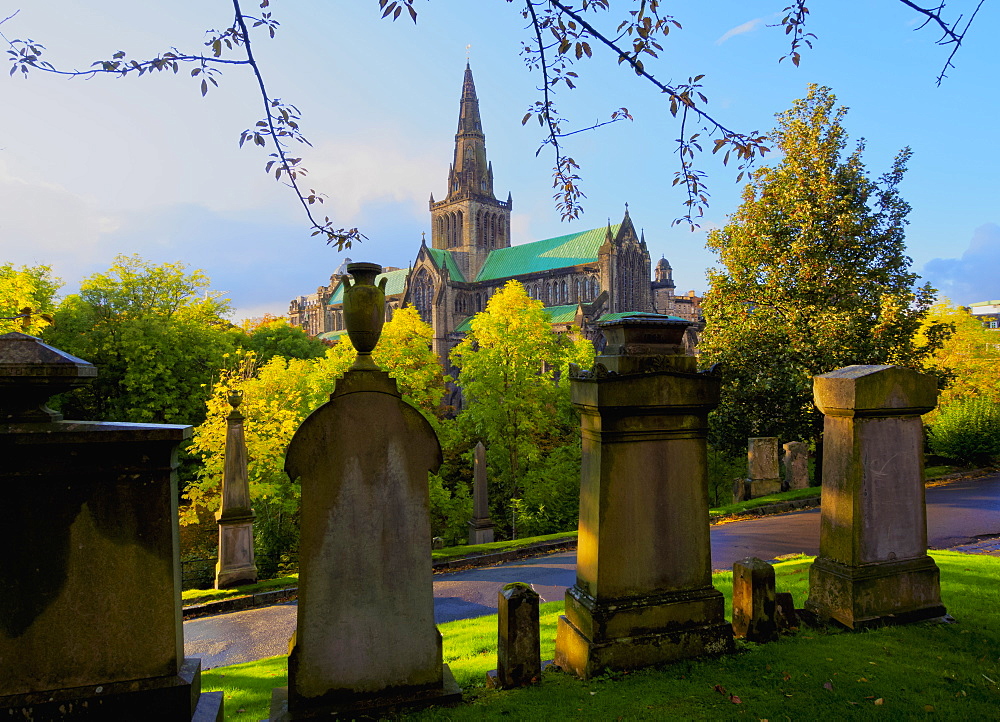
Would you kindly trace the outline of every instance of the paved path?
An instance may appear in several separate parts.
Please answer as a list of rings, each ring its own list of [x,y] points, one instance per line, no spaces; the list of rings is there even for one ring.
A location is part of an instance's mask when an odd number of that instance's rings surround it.
[[[530,582],[545,601],[562,600],[566,588],[575,582],[575,552],[567,552],[502,565],[434,575],[435,617],[437,623],[495,613],[498,588],[511,581]],[[295,626],[295,606],[293,602],[269,607],[190,620],[184,623],[186,656],[202,657],[203,669],[243,662],[286,653],[288,640]],[[929,546],[1000,555],[1000,473],[982,479],[959,481],[927,489]],[[731,568],[734,561],[750,556],[772,559],[783,554],[800,553],[817,554],[819,544],[819,510],[808,510],[713,526],[711,530],[712,558],[714,568]]]

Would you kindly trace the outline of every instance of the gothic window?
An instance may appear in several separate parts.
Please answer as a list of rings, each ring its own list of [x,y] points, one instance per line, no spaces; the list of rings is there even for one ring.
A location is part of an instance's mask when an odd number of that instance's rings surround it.
[[[578,277],[575,281],[575,291],[574,302],[578,303],[582,301],[581,290],[581,282]]]
[[[564,305],[568,302],[567,289],[567,284],[564,279],[561,283],[561,301]]]
[[[457,220],[455,246],[461,246],[464,240],[464,215],[462,211],[457,212]]]
[[[483,309],[483,297],[481,293],[476,293],[476,302],[477,312],[481,312]]]
[[[411,296],[414,304],[424,322],[431,323],[432,319],[432,309],[434,288],[432,279],[426,268],[422,268],[417,273],[413,282],[413,288]]]

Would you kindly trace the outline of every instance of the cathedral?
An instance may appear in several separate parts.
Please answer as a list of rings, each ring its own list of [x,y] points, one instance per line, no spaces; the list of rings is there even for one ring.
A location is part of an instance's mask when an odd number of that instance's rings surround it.
[[[447,193],[439,202],[430,195],[430,244],[424,237],[411,268],[385,268],[387,319],[401,305],[413,305],[434,330],[434,350],[447,367],[448,352],[463,338],[472,316],[484,309],[490,296],[512,279],[519,281],[533,298],[541,300],[555,329],[562,331],[575,327],[595,341],[600,337],[596,324],[614,314],[629,312],[657,312],[700,321],[699,299],[691,292],[686,296],[675,296],[671,265],[663,258],[656,264],[656,280],[651,282],[651,259],[643,236],[636,231],[626,208],[621,223],[512,246],[510,217],[514,201],[509,191],[504,201],[495,196],[492,164],[488,160],[478,101],[471,68],[466,65],[453,158],[448,174]],[[319,337],[334,340],[344,332],[341,280],[349,258],[317,293],[292,300],[289,311],[290,322]]]

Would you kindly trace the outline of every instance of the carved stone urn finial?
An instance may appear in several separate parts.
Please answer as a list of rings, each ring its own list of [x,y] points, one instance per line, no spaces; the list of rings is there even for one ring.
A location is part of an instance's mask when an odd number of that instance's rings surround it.
[[[351,370],[379,370],[371,357],[371,353],[377,344],[380,337],[385,318],[385,291],[387,279],[383,278],[377,287],[374,282],[376,277],[383,270],[380,265],[372,263],[352,263],[347,265],[347,271],[354,280],[353,285],[348,277],[344,278],[345,289],[343,294],[344,318],[348,334],[357,352],[357,357]]]

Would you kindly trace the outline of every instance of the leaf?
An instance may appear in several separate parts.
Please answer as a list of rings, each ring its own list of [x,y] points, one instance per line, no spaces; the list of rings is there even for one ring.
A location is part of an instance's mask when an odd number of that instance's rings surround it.
[[[828,681],[823,684],[823,688],[829,691],[833,691],[833,687],[832,682]]]
[[[718,693],[722,695],[726,695],[728,693],[727,692],[726,688],[719,684],[716,684],[713,689]]]
[[[731,694],[729,697],[731,703],[736,704],[742,704],[742,700],[737,696],[735,694]]]
[[[874,704],[877,706],[882,706],[884,703],[884,698],[878,698],[874,700]]]

